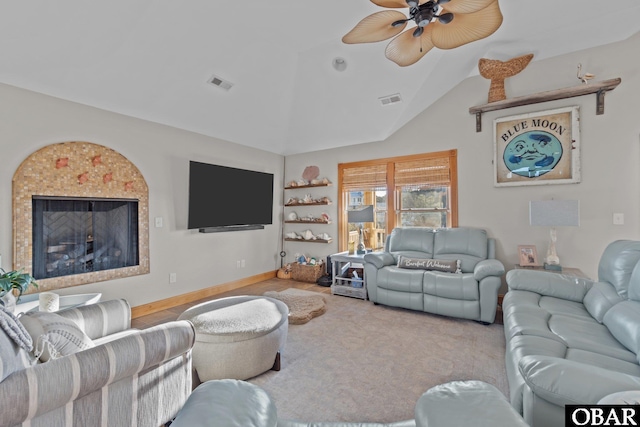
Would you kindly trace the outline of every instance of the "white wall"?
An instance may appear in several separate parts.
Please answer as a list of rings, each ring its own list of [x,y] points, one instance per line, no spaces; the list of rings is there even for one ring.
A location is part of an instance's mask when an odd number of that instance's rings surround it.
[[[70,141],[86,141],[106,146],[124,155],[138,167],[149,185],[150,241],[150,274],[74,287],[58,290],[62,294],[102,291],[104,299],[124,297],[134,306],[274,270],[280,266],[279,247],[283,160],[282,156],[97,109],[0,84],[0,145],[2,164],[0,171],[0,251],[3,269],[11,269],[13,261],[11,184],[14,172],[28,155],[49,144]],[[193,160],[266,172],[275,174],[273,224],[263,230],[204,234],[187,230],[188,160]],[[164,228],[155,228],[154,217],[163,217]],[[177,284],[169,284],[169,273],[177,273]],[[245,259],[245,268],[236,269],[236,260]],[[220,208],[224,209],[229,201],[220,200]]]
[[[548,231],[528,225],[528,201],[547,199],[580,199],[582,227],[558,229],[558,252],[564,265],[580,268],[592,277],[596,275],[599,256],[606,245],[616,239],[639,239],[639,195],[640,125],[637,97],[640,93],[640,63],[637,59],[640,34],[624,42],[533,63],[519,75],[506,81],[507,96],[511,97],[577,85],[576,67],[581,61],[584,70],[594,73],[599,80],[622,77],[621,86],[606,95],[605,115],[595,116],[595,95],[516,108],[484,114],[482,133],[475,133],[475,118],[467,112],[469,107],[485,103],[490,82],[478,76],[467,79],[385,141],[286,157],[285,177],[282,156],[57,99],[0,84],[0,146],[2,157],[0,172],[0,252],[4,269],[12,267],[12,216],[11,181],[14,171],[29,154],[48,144],[79,140],[105,145],[119,152],[138,166],[147,181],[150,191],[150,274],[64,289],[61,294],[100,291],[106,298],[125,297],[135,306],[273,270],[280,266],[281,233],[277,220],[281,218],[283,197],[279,183],[300,178],[305,167],[313,164],[320,168],[320,175],[337,183],[337,163],[453,149],[458,149],[460,225],[486,228],[498,241],[498,256],[509,268],[517,262],[516,250],[517,244],[535,244],[542,255],[546,251]],[[492,123],[495,118],[578,104],[581,110],[582,180],[581,184],[501,188],[493,188],[493,141]],[[186,230],[188,178],[188,159],[274,173],[276,185],[274,197],[274,225],[258,231],[206,234]],[[329,196],[335,203],[326,207],[300,208],[298,214],[326,212],[334,219],[334,224],[309,227],[293,224],[297,231],[308,228],[335,236],[332,244],[286,243],[289,262],[296,252],[321,257],[337,251],[337,187],[309,190],[314,197]],[[625,226],[612,226],[613,212],[625,213]],[[164,228],[153,227],[153,217],[164,218]],[[177,273],[177,285],[168,285],[169,272]],[[246,269],[235,268],[237,259],[246,259]],[[284,197],[299,196],[302,191],[288,192]]]
[[[530,226],[528,220],[528,204],[529,200],[562,199],[578,199],[581,203],[581,227],[559,228],[557,249],[563,265],[579,268],[592,277],[596,277],[599,258],[606,245],[615,239],[638,239],[640,235],[640,183],[639,179],[640,141],[640,118],[638,106],[640,91],[640,61],[636,58],[640,45],[640,33],[627,41],[532,63],[520,74],[506,81],[507,98],[573,86],[580,84],[576,77],[577,63],[583,63],[583,70],[596,74],[597,81],[621,77],[622,83],[613,91],[606,94],[605,115],[596,115],[596,96],[592,95],[492,112],[483,115],[483,132],[475,132],[475,117],[468,112],[469,107],[486,103],[489,81],[479,76],[467,79],[385,141],[291,156],[286,159],[285,176],[287,180],[299,178],[305,165],[318,165],[322,173],[335,182],[337,178],[337,163],[454,149],[458,150],[459,202],[459,225],[486,228],[490,236],[497,238],[497,256],[510,270],[518,261],[516,252],[518,244],[535,244],[541,257],[545,256],[548,240],[548,229]],[[582,183],[576,184],[509,187],[494,188],[493,183],[493,119],[573,105],[580,106],[582,161]],[[308,251],[318,256],[337,251],[337,238],[334,243],[321,248],[316,244],[293,243],[296,247],[287,251]],[[625,224],[621,226],[612,224],[612,213],[625,213]],[[328,226],[329,233],[337,237],[337,223]],[[329,188],[329,196],[337,201],[336,186]],[[332,216],[336,216],[337,205],[332,205]]]

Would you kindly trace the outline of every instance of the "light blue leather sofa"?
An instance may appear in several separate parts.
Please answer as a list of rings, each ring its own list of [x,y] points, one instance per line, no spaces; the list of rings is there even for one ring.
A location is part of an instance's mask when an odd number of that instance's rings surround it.
[[[474,320],[484,323],[493,323],[496,315],[498,289],[501,284],[501,278],[505,271],[503,264],[495,258],[495,240],[488,237],[485,230],[465,227],[444,229],[414,228],[395,228],[386,240],[384,251],[365,254],[365,273],[368,295],[372,302],[442,315]],[[400,256],[450,261],[460,260],[461,273],[456,273],[417,269],[402,268],[397,265]]]
[[[534,427],[564,426],[564,406],[568,404],[593,404],[613,393],[640,389],[640,241],[619,240],[612,243],[605,248],[598,267],[598,281],[585,280],[544,271],[510,270],[506,276],[509,289],[504,298],[502,306],[506,339],[506,367],[512,406],[522,414],[526,422]]]
[[[313,422],[279,419],[275,403],[270,398],[267,392],[259,387],[247,382],[235,380],[212,380],[201,384],[196,388],[171,424],[167,424],[173,427],[208,427],[212,426],[229,427],[450,427],[454,426],[495,427],[528,427],[521,417],[509,404],[506,398],[492,385],[479,381],[456,381],[436,386],[430,389],[419,398],[415,408],[415,419],[389,423],[361,422]],[[331,408],[327,408],[327,413],[331,413]]]

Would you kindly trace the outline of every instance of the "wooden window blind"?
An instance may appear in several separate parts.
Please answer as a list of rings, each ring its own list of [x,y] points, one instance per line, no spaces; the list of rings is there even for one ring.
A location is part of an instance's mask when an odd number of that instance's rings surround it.
[[[430,186],[434,187],[439,186],[448,186],[451,182],[450,161],[449,157],[437,157],[435,158],[429,158],[407,161],[396,162],[394,175],[395,179],[395,185],[399,187],[412,187],[417,188]]]
[[[387,168],[386,164],[373,164],[373,165],[354,167],[343,169],[342,186],[342,191],[374,191],[381,188],[386,188],[387,184]]]

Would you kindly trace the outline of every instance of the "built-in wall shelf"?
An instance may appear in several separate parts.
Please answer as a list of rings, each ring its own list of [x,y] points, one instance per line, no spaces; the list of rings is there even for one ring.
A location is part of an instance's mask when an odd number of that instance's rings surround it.
[[[604,96],[605,92],[615,89],[621,82],[621,78],[607,80],[598,82],[591,82],[574,87],[559,89],[497,101],[469,108],[469,113],[476,115],[476,132],[482,132],[482,113],[509,108],[580,96],[587,95],[595,93],[597,97],[596,114],[600,115],[604,114]]]
[[[308,224],[331,224],[331,221],[323,220],[286,220],[283,222],[288,223]]]
[[[286,203],[285,205],[286,207],[299,206],[316,206],[325,205],[329,205],[333,204],[329,201],[313,201],[315,202],[311,202],[305,203],[306,202],[292,203]]]
[[[329,182],[328,183],[324,183],[312,184],[303,185],[289,186],[285,187],[285,190],[296,189],[306,188],[319,187],[325,187],[330,186],[333,184]]]
[[[288,241],[296,242],[315,243],[331,243],[333,239],[314,239],[308,240],[304,239],[286,238],[283,240]]]

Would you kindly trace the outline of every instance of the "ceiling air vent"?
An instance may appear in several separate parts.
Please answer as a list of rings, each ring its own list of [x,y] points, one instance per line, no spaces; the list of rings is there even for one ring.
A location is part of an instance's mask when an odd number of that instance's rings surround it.
[[[394,94],[379,98],[380,101],[383,106],[389,105],[397,103],[402,102],[401,94],[397,93],[395,94]]]
[[[208,81],[209,83],[221,88],[225,90],[229,90],[233,85],[234,84],[221,78],[217,76],[213,75]]]

